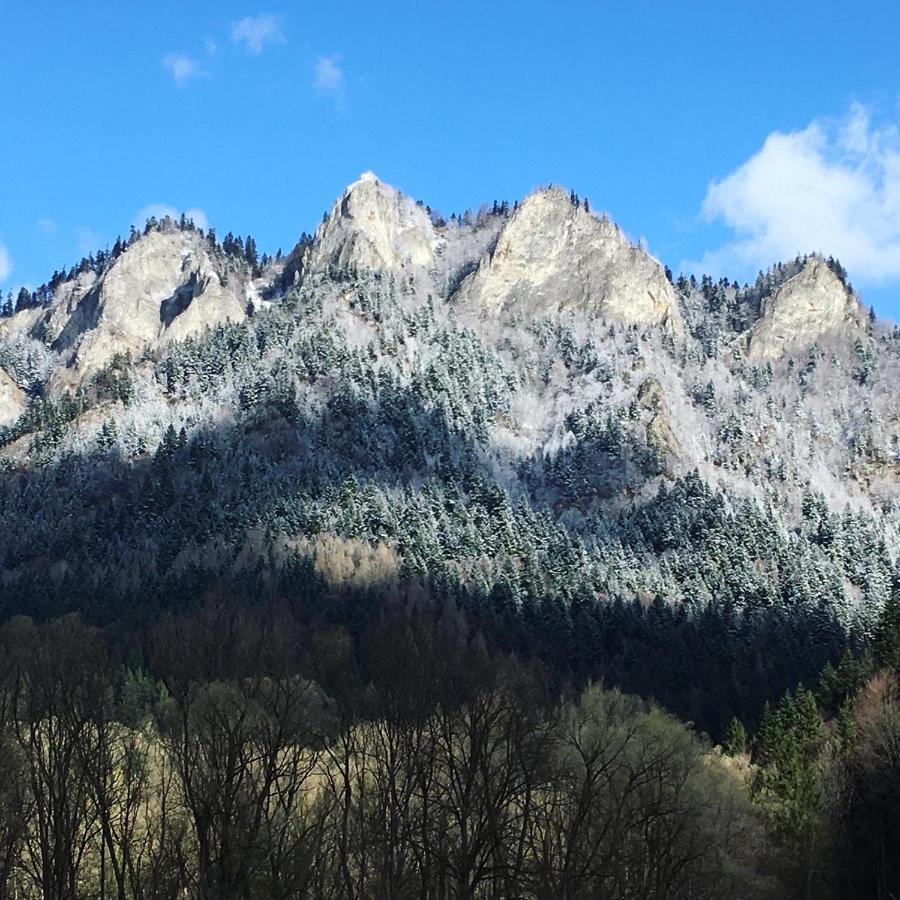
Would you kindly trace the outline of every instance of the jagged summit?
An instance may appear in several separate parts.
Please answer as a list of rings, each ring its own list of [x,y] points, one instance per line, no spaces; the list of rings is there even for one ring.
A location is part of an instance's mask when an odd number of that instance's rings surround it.
[[[764,300],[761,315],[748,336],[748,359],[753,362],[775,361],[789,351],[813,344],[821,335],[838,333],[859,324],[861,317],[860,303],[820,256],[811,256],[799,271],[784,283],[769,297]]]
[[[428,213],[408,197],[367,171],[343,192],[324,221],[317,230],[302,267],[304,272],[323,274],[335,270],[372,270],[395,271],[407,268],[427,268],[432,264],[434,248],[434,229]]]
[[[534,192],[523,201],[504,228],[492,253],[484,257],[478,269],[460,289],[460,300],[490,310],[514,310],[528,315],[567,309],[581,310],[611,321],[650,325],[664,325],[679,334],[684,329],[675,294],[660,264],[641,249],[632,245],[616,225],[589,212],[558,187]]]
[[[677,293],[659,262],[634,243],[608,218],[596,215],[565,190],[554,186],[533,192],[511,210],[506,202],[447,220],[367,171],[343,191],[312,237],[303,239],[287,260],[252,267],[200,231],[165,220],[108,254],[101,265],[86,267],[65,279],[55,279],[38,301],[0,319],[0,339],[33,341],[46,358],[49,376],[28,381],[7,366],[7,378],[0,386],[3,416],[14,419],[38,382],[52,392],[82,383],[120,354],[160,353],[169,344],[226,321],[241,321],[261,297],[275,302],[293,285],[343,298],[348,275],[386,274],[385,283],[401,284],[406,305],[441,297],[476,330],[486,317],[506,321],[507,314],[526,319],[575,312],[587,328],[603,322],[661,328],[680,337],[740,347],[751,362],[770,361],[864,323],[860,307],[840,273],[818,256],[779,267],[779,275],[738,296],[735,288],[722,289],[713,307],[683,280]],[[719,315],[723,302],[742,307]]]
[[[53,380],[59,386],[75,384],[102,368],[117,354],[129,352],[136,356],[147,346],[153,348],[173,340],[179,340],[220,322],[244,319],[247,300],[247,285],[239,278],[226,275],[220,261],[215,259],[206,240],[197,232],[172,227],[149,232],[127,247],[104,274],[84,273],[57,286],[50,305],[23,310],[4,323],[3,328],[12,334],[23,334],[41,341],[58,354],[62,363]]]
[[[680,336],[685,330],[677,296],[660,263],[629,239],[613,221],[592,213],[559,186],[534,191],[509,215],[489,217],[476,225],[444,224],[423,207],[368,170],[342,192],[309,244],[296,248],[288,267],[300,277],[327,277],[338,272],[381,272],[414,274],[440,295],[449,295],[458,306],[476,312],[512,312],[529,316],[574,310],[609,322],[663,327]],[[833,332],[858,318],[858,302],[820,257],[810,257],[803,269],[764,301],[761,317],[744,340],[751,361],[772,360],[792,349],[813,343],[821,334]]]

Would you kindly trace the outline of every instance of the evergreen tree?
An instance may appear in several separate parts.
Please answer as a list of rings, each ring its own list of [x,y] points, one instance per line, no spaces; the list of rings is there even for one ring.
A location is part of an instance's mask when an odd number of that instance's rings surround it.
[[[748,739],[746,730],[742,722],[734,716],[731,720],[726,731],[722,746],[723,752],[730,757],[738,756],[746,752],[748,744]]]

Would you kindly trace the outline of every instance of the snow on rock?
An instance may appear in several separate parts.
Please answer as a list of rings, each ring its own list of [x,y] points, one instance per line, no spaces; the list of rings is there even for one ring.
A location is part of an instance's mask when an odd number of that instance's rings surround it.
[[[839,278],[821,258],[811,257],[797,274],[784,283],[763,303],[762,314],[750,333],[748,340],[748,359],[754,363],[777,360],[790,350],[811,345],[822,335],[841,331],[859,322],[860,312],[858,303]]]
[[[501,234],[493,252],[482,259],[480,266],[460,288],[459,300],[487,310],[515,311],[526,316],[570,309],[579,310],[610,321],[643,325],[663,325],[679,335],[684,329],[675,293],[659,263],[638,247],[633,246],[614,223],[597,217],[571,201],[568,194],[557,187],[530,194],[520,205]]]

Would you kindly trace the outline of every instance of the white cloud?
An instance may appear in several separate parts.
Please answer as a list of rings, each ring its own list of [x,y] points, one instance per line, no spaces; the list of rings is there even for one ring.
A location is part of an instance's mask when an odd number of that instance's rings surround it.
[[[260,54],[267,44],[280,44],[285,42],[285,38],[280,17],[272,14],[261,14],[243,18],[232,24],[231,37],[233,43],[242,45],[253,54]]]
[[[340,61],[340,56],[320,56],[317,60],[314,67],[314,78],[313,85],[316,91],[323,95],[327,95],[339,100],[343,97],[344,87],[344,73]]]
[[[207,72],[196,59],[186,54],[178,53],[169,53],[162,60],[163,67],[171,76],[179,87],[183,87],[191,80],[208,76]]]
[[[0,243],[0,282],[5,281],[11,273],[13,268],[12,259],[7,249]]]
[[[179,220],[182,211],[168,204],[154,203],[144,207],[135,214],[132,224],[138,229],[142,229],[149,218],[161,219],[167,216],[174,220]],[[203,209],[197,208],[190,208],[183,211],[185,217],[194,222],[195,226],[206,231],[209,226],[208,219]]]
[[[868,108],[855,104],[842,120],[815,120],[801,131],[769,134],[760,150],[725,178],[710,185],[702,209],[706,219],[724,222],[732,231],[731,239],[696,263],[684,262],[684,269],[719,274],[745,273],[800,254],[815,251],[838,257],[854,281],[873,284],[900,279],[900,133],[895,126],[875,126]]]
[[[58,229],[58,224],[52,218],[42,217],[37,219],[36,224],[37,228],[46,236],[51,236],[57,233]]]
[[[196,227],[205,231],[209,229],[209,222],[206,213],[201,208],[190,208],[185,211],[185,215],[188,220],[192,220]]]
[[[79,226],[76,230],[76,235],[79,252],[86,256],[102,248],[103,245],[101,236],[97,232],[86,226]]]

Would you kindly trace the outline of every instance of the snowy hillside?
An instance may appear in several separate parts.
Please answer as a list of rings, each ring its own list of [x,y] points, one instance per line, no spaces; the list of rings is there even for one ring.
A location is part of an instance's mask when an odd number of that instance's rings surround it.
[[[0,595],[5,611],[85,609],[105,617],[118,608],[178,604],[221,577],[265,582],[268,590],[314,590],[314,584],[378,585],[414,582],[454,598],[501,641],[656,695],[697,721],[709,722],[715,691],[750,710],[872,632],[893,586],[900,524],[900,414],[893,391],[900,377],[900,333],[862,311],[838,262],[813,257],[779,264],[751,285],[675,278],[580,198],[555,188],[446,221],[368,174],[345,191],[318,230],[284,258],[258,258],[251,243],[205,235],[188,223],[159,222],[47,285],[0,321]],[[698,653],[708,658],[702,676],[692,669]]]

